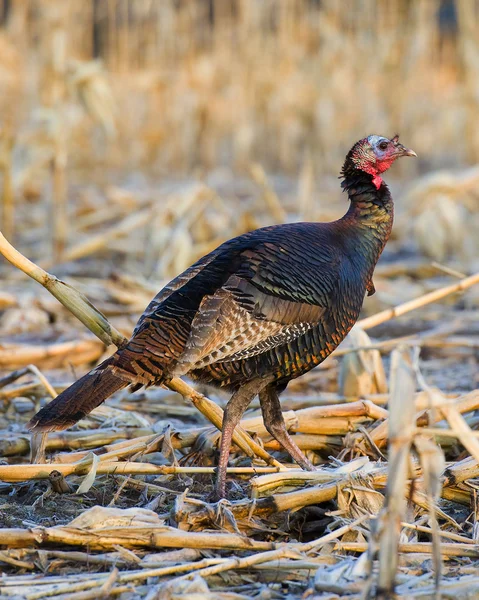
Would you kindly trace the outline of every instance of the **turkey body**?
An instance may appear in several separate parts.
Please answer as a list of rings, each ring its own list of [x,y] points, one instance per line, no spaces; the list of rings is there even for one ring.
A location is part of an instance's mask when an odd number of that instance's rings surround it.
[[[168,356],[161,377],[166,378],[188,374],[194,379],[234,391],[251,379],[272,377],[278,387],[308,371],[327,357],[342,340],[357,319],[375,262],[366,250],[358,256],[358,245],[350,238],[345,239],[344,244],[338,244],[338,237],[345,223],[340,221],[329,224],[299,223],[264,228],[231,240],[199,261],[176,279],[152,301],[138,325],[127,351],[135,352],[135,373],[141,373],[148,380],[158,376],[158,355]],[[161,339],[157,333],[154,344],[149,332],[167,321],[172,325]],[[382,249],[378,239],[375,254]],[[131,363],[129,359],[125,367],[130,371]]]
[[[265,227],[229,240],[201,259],[169,283],[151,302],[140,319],[127,345],[67,389],[33,418],[29,426],[37,432],[64,429],[79,420],[115,391],[131,384],[135,388],[160,384],[172,378],[186,374],[199,381],[226,389],[234,393],[224,412],[217,490],[219,496],[224,495],[226,468],[232,434],[244,411],[255,395],[259,394],[266,428],[304,469],[314,468],[286,432],[278,396],[291,379],[298,377],[323,361],[340,343],[357,320],[366,291],[373,292],[372,277],[375,266],[392,229],[393,203],[387,186],[383,183],[378,187],[371,175],[345,163],[343,187],[348,193],[351,206],[342,219],[329,223],[295,223]]]

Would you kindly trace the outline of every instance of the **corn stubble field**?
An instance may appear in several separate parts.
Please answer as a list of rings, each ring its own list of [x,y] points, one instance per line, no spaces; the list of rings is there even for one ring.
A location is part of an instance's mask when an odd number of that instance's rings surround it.
[[[475,598],[478,592],[479,381],[477,376],[479,280],[479,129],[474,125],[479,105],[479,14],[477,2],[284,1],[91,1],[16,0],[0,3],[0,157],[2,205],[1,230],[7,240],[39,267],[29,265],[0,237],[0,251],[38,280],[34,282],[2,258],[0,301],[0,533],[0,598],[158,598],[245,599],[390,597],[395,573],[397,598],[438,597]],[[298,220],[333,220],[347,209],[337,178],[345,154],[355,140],[369,133],[391,135],[397,131],[420,158],[394,167],[388,178],[396,203],[395,227],[375,274],[376,294],[366,300],[361,320],[338,350],[320,366],[291,384],[281,398],[286,422],[297,443],[317,466],[315,473],[298,471],[264,429],[257,400],[245,414],[229,463],[229,501],[210,503],[224,395],[177,382],[172,388],[118,393],[69,431],[50,434],[32,465],[27,422],[37,409],[115,348],[104,344],[128,336],[147,303],[165,282],[226,239],[262,225]],[[83,306],[101,339],[89,332],[47,289],[74,311]],[[74,291],[82,292],[109,320],[102,320]],[[56,275],[72,287],[61,286],[40,269]]]

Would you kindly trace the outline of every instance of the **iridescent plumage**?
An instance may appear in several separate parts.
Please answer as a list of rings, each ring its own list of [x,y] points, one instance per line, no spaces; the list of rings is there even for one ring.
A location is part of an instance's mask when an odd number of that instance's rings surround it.
[[[290,380],[303,374],[324,360],[344,338],[357,320],[365,294],[374,292],[372,277],[375,265],[389,236],[393,220],[393,203],[389,190],[379,176],[400,156],[415,154],[398,143],[397,136],[391,140],[378,136],[369,136],[355,145],[348,154],[342,170],[342,186],[349,196],[350,206],[344,217],[332,223],[296,223],[272,226],[250,232],[228,241],[201,259],[167,285],[151,302],[140,319],[128,344],[67,389],[32,419],[30,425],[35,432],[64,429],[75,423],[117,390],[131,384],[135,388],[160,384],[174,377],[186,374],[197,380],[230,390],[234,393],[225,410],[217,486],[217,495],[224,496],[226,467],[232,434],[244,411],[255,395],[259,394],[266,428],[304,469],[314,468],[286,432],[278,396]]]

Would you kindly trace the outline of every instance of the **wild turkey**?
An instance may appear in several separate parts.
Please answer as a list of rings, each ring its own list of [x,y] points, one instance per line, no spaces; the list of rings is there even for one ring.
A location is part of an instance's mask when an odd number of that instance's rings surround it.
[[[349,196],[350,208],[340,220],[328,223],[294,223],[265,227],[229,240],[201,259],[173,280],[153,299],[140,319],[128,344],[76,382],[35,415],[28,426],[34,431],[63,430],[77,422],[115,392],[129,385],[135,390],[143,386],[158,385],[173,377],[187,374],[195,380],[224,388],[233,393],[224,413],[216,492],[219,497],[225,496],[226,470],[233,431],[250,402],[258,393],[266,429],[303,469],[312,470],[313,466],[286,431],[278,396],[291,380],[303,374],[322,362],[340,343],[357,320],[366,291],[373,294],[372,273],[390,233],[393,220],[393,203],[390,192],[380,175],[399,157],[417,155],[399,143],[397,135],[393,139],[371,135],[356,143],[347,155],[341,172],[343,189]]]

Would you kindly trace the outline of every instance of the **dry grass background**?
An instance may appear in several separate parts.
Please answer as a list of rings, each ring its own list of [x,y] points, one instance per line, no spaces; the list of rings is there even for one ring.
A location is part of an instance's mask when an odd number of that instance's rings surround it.
[[[395,578],[397,598],[438,597],[438,582],[444,597],[475,597],[478,586],[478,354],[477,285],[479,240],[479,4],[475,1],[281,0],[12,0],[0,2],[0,154],[1,232],[27,256],[74,287],[70,289],[47,278],[47,287],[71,309],[82,305],[73,288],[86,294],[119,331],[113,330],[93,312],[87,323],[103,341],[93,336],[46,292],[3,260],[0,266],[0,430],[1,598],[179,598],[240,599],[389,597]],[[336,176],[350,144],[367,133],[396,133],[420,156],[395,166],[389,178],[398,207],[394,233],[375,275],[376,295],[365,302],[363,321],[326,363],[290,385],[283,397],[286,422],[297,441],[319,467],[316,473],[297,472],[264,430],[257,404],[245,415],[231,462],[231,503],[208,504],[213,472],[221,410],[187,385],[176,385],[185,402],[170,389],[118,394],[69,432],[49,435],[41,464],[29,465],[30,440],[24,425],[35,410],[106,353],[104,341],[121,341],[161,284],[225,239],[261,225],[300,219],[332,220],[346,210]],[[225,398],[202,389],[222,406]]]

